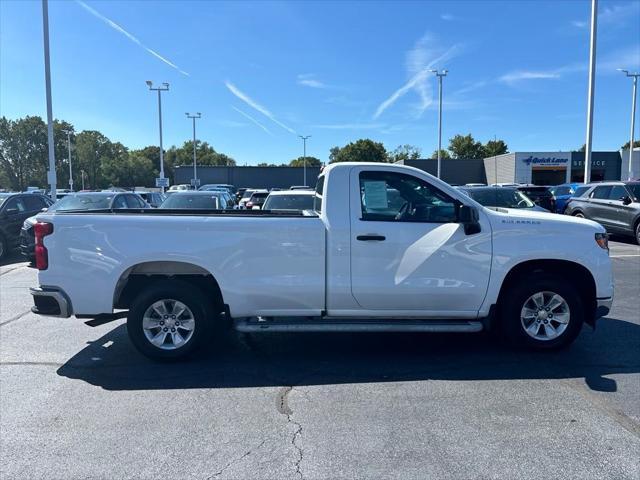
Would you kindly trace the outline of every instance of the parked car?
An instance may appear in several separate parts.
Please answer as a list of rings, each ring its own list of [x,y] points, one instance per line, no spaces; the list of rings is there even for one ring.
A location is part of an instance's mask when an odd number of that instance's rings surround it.
[[[625,236],[632,236],[640,245],[640,181],[626,182],[604,182],[590,185],[588,190],[579,197],[571,197],[564,213],[577,217],[586,218],[598,222],[609,232]]]
[[[575,195],[576,189],[583,185],[579,183],[566,183],[558,185],[549,188],[549,190],[553,197],[555,202],[555,213],[563,213],[567,202],[571,197]]]
[[[215,186],[211,185],[199,190],[200,191],[213,192],[221,196],[225,199],[225,208],[235,208],[236,202],[235,197],[227,188],[219,186]]]
[[[247,189],[248,188],[245,187],[237,189],[237,191],[235,195],[236,199],[236,204],[238,204],[239,206],[240,201],[243,197],[244,194]]]
[[[308,186],[292,186],[291,185],[290,190],[313,190],[313,188]]]
[[[0,260],[4,258],[8,253],[18,247],[20,240],[20,233],[23,222],[43,209],[49,207],[53,202],[47,197],[38,193],[0,193]]]
[[[210,209],[217,210],[226,208],[226,202],[223,197],[216,192],[202,191],[178,191],[167,197],[165,201],[160,205],[159,209]]]
[[[550,212],[555,212],[556,210],[554,199],[549,187],[545,186],[531,185],[518,185],[516,188],[523,193],[537,205],[545,209]]]
[[[548,212],[548,210],[536,204],[517,188],[511,187],[466,187],[456,187],[464,192],[477,202],[486,207],[492,207],[524,209],[529,209],[532,211],[537,211]]]
[[[267,197],[262,207],[265,210],[312,210],[314,202],[315,194],[313,190],[309,191],[303,190],[286,190],[284,191],[271,191]]]
[[[142,191],[136,191],[135,193],[137,194],[152,207],[157,208],[160,206],[166,197],[162,193],[158,192]]]
[[[547,350],[567,346],[578,336],[584,323],[592,324],[610,311],[614,285],[605,228],[588,220],[529,211],[488,209],[446,183],[422,171],[401,165],[359,162],[333,164],[324,169],[317,181],[315,212],[217,211],[164,215],[157,209],[134,213],[44,212],[37,216],[36,232],[39,246],[36,257],[39,287],[31,289],[36,314],[62,317],[117,319],[126,310],[128,336],[140,352],[154,359],[175,360],[196,351],[227,325],[243,332],[399,332],[477,332],[496,328],[510,345]],[[143,225],[153,241],[133,241]],[[389,191],[397,192],[399,201],[388,202]],[[256,288],[247,288],[247,276],[251,274]]]
[[[265,190],[261,190],[259,191],[254,191],[248,201],[246,202],[245,207],[247,209],[253,209],[258,210],[262,208],[262,206],[265,202],[267,197],[269,196],[269,192]]]
[[[268,194],[267,190],[261,189],[249,189],[249,188],[244,191],[242,196],[239,202],[238,203],[238,208],[241,209],[246,209],[247,207],[246,205],[249,201],[254,192],[267,192]]]
[[[198,188],[198,190],[209,190],[217,188],[222,189],[224,189],[230,193],[230,195],[236,196],[235,195],[237,191],[236,187],[234,185],[226,184],[205,184]]]
[[[190,190],[192,189],[191,185],[187,184],[179,184],[177,185],[173,185],[169,187],[168,191],[172,192],[177,191],[181,191]]]
[[[52,205],[46,207],[48,212],[77,210],[81,211],[111,209],[146,209],[151,207],[136,193],[126,192],[122,193],[118,192],[80,192],[76,193],[69,193]],[[23,256],[28,261],[33,265],[35,257],[35,239],[34,226],[36,222],[35,215],[38,212],[33,212],[24,222],[20,231],[20,250]]]

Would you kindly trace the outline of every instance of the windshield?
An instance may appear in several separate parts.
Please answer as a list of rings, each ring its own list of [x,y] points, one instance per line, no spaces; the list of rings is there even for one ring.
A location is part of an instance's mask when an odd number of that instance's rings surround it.
[[[581,196],[592,187],[589,186],[581,186],[577,188],[576,189],[573,195],[575,197],[579,197]]]
[[[467,190],[469,196],[484,206],[492,207],[515,208],[533,208],[535,205],[528,197],[518,190],[498,187],[499,188],[487,189],[480,189],[476,190],[472,189]]]
[[[10,195],[4,195],[0,194],[0,206],[5,202],[7,198],[9,198]]]
[[[264,210],[308,210],[313,209],[314,195],[270,195],[267,199],[264,205]]]
[[[83,194],[81,195],[68,195],[62,198],[48,209],[50,211],[81,210],[106,209],[110,208],[111,201],[114,195],[99,195]]]
[[[161,204],[160,208],[167,209],[219,209],[219,204],[218,199],[216,195],[201,195],[179,194],[175,194],[170,196]]]

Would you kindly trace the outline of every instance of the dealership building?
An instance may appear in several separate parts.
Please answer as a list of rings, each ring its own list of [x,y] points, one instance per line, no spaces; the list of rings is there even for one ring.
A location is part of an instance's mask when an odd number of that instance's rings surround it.
[[[582,182],[584,178],[584,168],[585,156],[584,152],[563,152],[515,152],[482,159],[442,159],[442,179],[454,185],[463,185],[469,183],[522,183],[544,185],[555,185],[568,182]],[[293,185],[304,185],[304,167],[207,166],[198,166],[197,171],[201,185],[211,183],[231,184],[240,187],[271,188],[288,188]],[[591,181],[627,179],[629,150],[592,153],[591,166]],[[433,175],[437,174],[437,159],[418,159],[402,161],[398,163],[418,168]],[[189,166],[177,166],[175,170],[174,184],[189,184],[193,175],[193,168]],[[306,185],[314,186],[321,171],[320,167],[306,167]],[[636,148],[633,155],[635,177],[640,176],[640,149]]]
[[[489,184],[500,183],[520,183],[544,185],[554,185],[571,182],[582,182],[584,178],[585,156],[584,152],[514,152],[483,159],[442,159],[442,179],[452,184],[481,183]],[[616,151],[606,152],[592,152],[591,165],[591,180],[595,181],[627,179],[629,150],[620,152]],[[437,170],[437,159],[420,159],[418,160],[407,160],[399,163],[418,168],[436,176]],[[640,160],[640,149],[634,149],[634,171],[638,177]]]

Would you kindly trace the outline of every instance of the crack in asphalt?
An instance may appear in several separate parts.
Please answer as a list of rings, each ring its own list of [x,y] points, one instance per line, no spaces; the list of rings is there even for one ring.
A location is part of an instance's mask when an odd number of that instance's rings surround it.
[[[566,379],[563,383],[568,387],[575,391],[586,399],[593,406],[609,417],[630,433],[640,438],[640,423],[622,411],[609,404],[602,398],[589,389],[584,387],[584,385],[575,381],[578,379]]]
[[[209,476],[206,480],[211,480],[221,475],[225,471],[232,466],[240,462],[247,457],[256,450],[262,447],[266,443],[265,439],[256,446],[249,450],[239,457],[229,462],[219,470],[215,473]]]
[[[0,323],[0,327],[8,324],[18,320],[30,313],[31,313],[31,310],[30,309],[17,315],[5,321]]]
[[[293,412],[288,405],[287,397],[294,387],[295,386],[288,386],[281,389],[277,396],[277,403],[276,405],[279,412],[287,417],[287,422],[295,426],[296,428],[291,439],[291,444],[295,449],[297,453],[297,458],[294,463],[296,470],[296,474],[302,479],[304,478],[301,469],[301,463],[303,459],[303,449],[298,445],[297,440],[302,436],[302,425],[293,419]]]

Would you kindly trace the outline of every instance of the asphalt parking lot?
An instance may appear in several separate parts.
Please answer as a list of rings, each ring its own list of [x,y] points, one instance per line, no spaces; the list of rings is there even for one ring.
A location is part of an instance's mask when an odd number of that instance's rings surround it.
[[[331,478],[501,478],[640,479],[640,246],[614,240],[611,244],[617,295],[610,315],[600,321],[595,332],[586,327],[570,350],[551,353],[520,352],[497,346],[488,335],[267,334],[263,336],[230,334],[191,361],[177,364],[156,364],[139,355],[129,343],[123,320],[92,327],[76,319],[41,318],[30,313],[31,299],[27,289],[36,284],[36,272],[14,258],[0,268],[0,477],[8,479],[133,478],[201,479],[230,478],[318,479]]]

